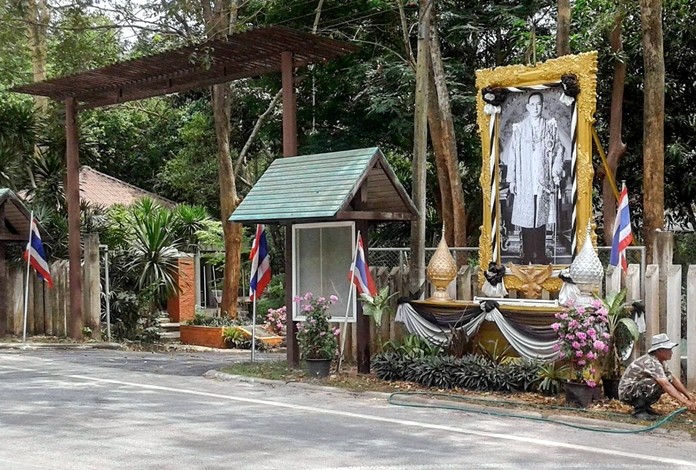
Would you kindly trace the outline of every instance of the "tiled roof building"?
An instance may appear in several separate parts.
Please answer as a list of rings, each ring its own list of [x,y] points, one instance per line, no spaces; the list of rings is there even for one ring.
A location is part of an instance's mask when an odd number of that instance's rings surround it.
[[[108,208],[108,207],[119,204],[128,206],[140,199],[144,197],[150,197],[160,204],[166,207],[172,207],[177,204],[170,200],[95,170],[88,166],[82,166],[80,172],[80,198],[85,201]]]

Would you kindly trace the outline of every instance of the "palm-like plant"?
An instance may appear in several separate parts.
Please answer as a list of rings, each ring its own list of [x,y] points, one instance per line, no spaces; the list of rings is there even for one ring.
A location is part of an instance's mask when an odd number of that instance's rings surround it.
[[[32,158],[37,129],[37,117],[33,110],[31,101],[14,99],[3,95],[0,106],[0,187],[7,187],[15,190],[22,189],[22,183],[27,181],[30,174],[30,162]]]
[[[131,260],[128,264],[130,268],[140,273],[137,284],[140,290],[156,284],[158,293],[161,298],[176,291],[175,275],[178,251],[175,246],[179,242],[174,236],[173,227],[173,216],[171,212],[143,200],[133,208],[133,239],[130,248]]]
[[[201,206],[181,204],[175,208],[173,214],[174,228],[175,232],[180,239],[184,249],[187,250],[189,246],[198,243],[197,233],[206,228],[205,224],[210,218],[205,208]]]
[[[608,311],[607,317],[607,321],[608,332],[610,336],[609,343],[609,353],[605,356],[604,373],[604,377],[617,379],[621,377],[623,355],[638,338],[639,334],[638,327],[634,320],[630,317],[631,313],[624,302],[626,295],[626,290],[624,289],[619,292],[615,292],[609,293],[603,301]]]

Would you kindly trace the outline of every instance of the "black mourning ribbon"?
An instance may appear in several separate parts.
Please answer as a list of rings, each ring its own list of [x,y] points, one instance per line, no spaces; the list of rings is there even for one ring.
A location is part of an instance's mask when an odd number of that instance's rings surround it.
[[[506,272],[506,268],[502,265],[498,265],[494,262],[490,262],[488,269],[484,272],[484,276],[489,283],[494,287],[502,281],[504,277]]]

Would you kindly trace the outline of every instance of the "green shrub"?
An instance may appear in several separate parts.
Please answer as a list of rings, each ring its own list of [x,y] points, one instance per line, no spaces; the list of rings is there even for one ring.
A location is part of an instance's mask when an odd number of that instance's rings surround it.
[[[271,309],[278,309],[286,304],[285,299],[284,274],[280,274],[272,276],[271,280],[260,299],[257,300],[257,323],[262,323],[266,318],[266,313]]]
[[[224,327],[227,326],[238,326],[238,321],[225,314],[218,316],[212,316],[210,317],[206,316],[205,311],[197,310],[194,314],[194,318],[188,322],[188,324],[198,326]]]
[[[416,335],[410,335],[405,337],[400,341],[388,341],[383,346],[383,351],[392,351],[400,354],[404,356],[419,357],[430,357],[440,355],[443,349],[441,346],[432,343]]]
[[[402,355],[392,351],[386,351],[381,353],[374,355],[371,362],[371,369],[379,379],[387,381],[396,381],[405,379],[402,366],[404,359]]]
[[[491,380],[491,375],[490,370],[495,364],[485,357],[477,355],[469,355],[461,357],[460,361],[462,368],[455,373],[456,382],[460,387],[471,390],[493,390]]]
[[[488,357],[481,355],[467,355],[460,358],[452,356],[424,356],[419,353],[406,354],[389,350],[374,356],[372,362],[373,369],[378,378],[389,381],[402,380],[414,382],[428,387],[445,388],[459,387],[471,390],[484,391],[535,391],[540,378],[539,373],[541,366],[540,361],[515,358],[508,358],[501,363],[497,363]]]
[[[223,328],[223,337],[228,347],[239,349],[251,349],[252,345],[252,339],[246,332],[239,327],[235,326]],[[266,344],[257,339],[255,346],[256,346],[256,350],[262,351],[267,349]]]
[[[516,358],[511,361],[508,366],[512,379],[517,385],[516,389],[522,391],[536,391],[540,380],[539,373],[543,363],[537,359]]]
[[[446,388],[454,388],[456,385],[455,373],[460,367],[458,359],[450,356],[438,357],[430,357],[418,358],[413,364],[409,371],[409,377],[413,381],[429,387]]]
[[[538,375],[539,381],[538,386],[538,390],[545,395],[557,395],[561,391],[563,383],[568,379],[568,365],[558,365],[554,362],[550,362],[545,364],[541,364],[539,368]]]

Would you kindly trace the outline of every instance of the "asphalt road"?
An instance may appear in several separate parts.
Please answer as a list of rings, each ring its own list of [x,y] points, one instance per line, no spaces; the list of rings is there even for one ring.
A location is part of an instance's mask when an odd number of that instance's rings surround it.
[[[202,377],[203,372],[246,357],[241,355],[128,353],[120,351],[2,350],[0,356],[0,469],[160,469],[305,469],[386,470],[484,468],[556,469],[561,468],[696,468],[696,441],[660,435],[617,435],[578,430],[552,424],[450,411],[398,407],[387,404],[383,396],[369,394],[361,395],[325,389],[231,381],[219,381]]]

